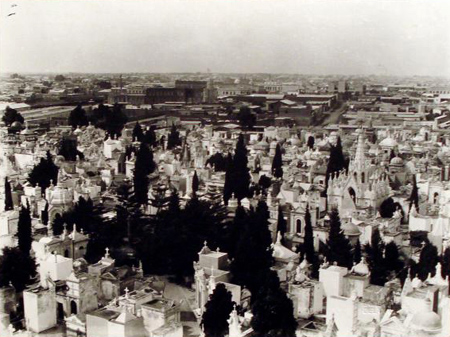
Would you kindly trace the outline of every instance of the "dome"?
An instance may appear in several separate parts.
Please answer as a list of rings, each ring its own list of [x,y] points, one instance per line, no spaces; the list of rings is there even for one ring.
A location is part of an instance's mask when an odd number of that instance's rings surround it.
[[[359,229],[356,225],[349,221],[350,222],[347,222],[342,225],[342,229],[344,233],[345,236],[359,236],[361,233]]]
[[[402,158],[398,157],[395,157],[391,159],[390,164],[392,165],[403,166],[404,163]]]
[[[255,145],[254,146],[255,149],[260,150],[264,150],[269,149],[269,144],[264,140],[262,140]]]
[[[16,121],[11,124],[11,128],[18,129],[22,129],[22,123],[21,123],[17,121]]]
[[[380,146],[385,147],[393,147],[397,146],[397,143],[393,138],[387,137],[379,143]]]
[[[413,317],[411,323],[412,327],[416,330],[420,330],[428,332],[440,332],[442,328],[441,317],[436,313],[431,311],[426,313],[422,312],[417,312]]]
[[[369,268],[365,261],[365,258],[363,257],[360,262],[356,265],[354,266],[353,271],[355,274],[362,275],[369,275],[370,271],[369,272]]]

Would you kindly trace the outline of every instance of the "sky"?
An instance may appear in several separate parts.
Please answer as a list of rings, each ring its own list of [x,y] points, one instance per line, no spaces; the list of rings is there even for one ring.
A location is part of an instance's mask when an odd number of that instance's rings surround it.
[[[171,72],[205,72],[209,69],[217,73],[275,73],[367,75],[411,75],[450,76],[450,1],[446,0],[75,0],[1,0],[0,5],[0,72],[62,73],[67,72],[99,73],[104,72],[122,73],[137,72],[156,73]]]

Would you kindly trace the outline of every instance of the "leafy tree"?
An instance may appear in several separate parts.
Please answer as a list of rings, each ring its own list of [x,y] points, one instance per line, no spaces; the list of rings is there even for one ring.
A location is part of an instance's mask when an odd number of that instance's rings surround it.
[[[7,126],[11,126],[14,122],[18,122],[22,124],[24,123],[24,119],[23,117],[18,111],[7,106],[5,110],[5,112],[2,118],[2,120],[5,124]]]
[[[139,122],[136,122],[136,123],[133,129],[132,135],[133,141],[137,141],[142,142],[144,138],[144,133],[141,126]]]
[[[136,157],[133,180],[134,178],[134,188],[136,200],[139,204],[147,204],[148,200],[148,192],[149,180],[148,175],[154,172],[156,166],[153,160],[153,154],[146,143],[141,143],[139,150],[137,153]]]
[[[370,280],[372,284],[383,286],[387,279],[387,270],[383,256],[385,247],[380,235],[378,228],[375,228],[372,233],[370,243],[365,246],[365,251],[367,258],[368,265],[371,272]]]
[[[213,167],[215,172],[225,172],[227,169],[228,164],[227,157],[224,156],[220,153],[218,152],[213,155],[206,160],[205,166],[209,165]]]
[[[112,137],[119,137],[121,134],[123,128],[128,120],[127,116],[124,113],[120,104],[116,103],[112,109],[102,104],[99,104],[98,108],[94,109],[92,113],[91,120],[96,126],[104,130]]]
[[[13,208],[13,203],[11,187],[10,182],[9,182],[7,177],[5,177],[5,181],[4,185],[5,189],[5,198],[4,196],[5,202],[5,211],[12,210]]]
[[[248,106],[244,106],[240,108],[238,116],[238,121],[239,119],[240,124],[243,128],[252,129],[256,123],[256,115],[252,114],[251,110]]]
[[[271,248],[272,238],[269,229],[269,214],[267,206],[264,201],[259,201],[255,211],[250,210],[249,216],[246,227],[241,236],[237,245],[235,256],[230,267],[233,282],[242,286],[246,286],[252,294],[256,294],[261,286],[261,277],[268,272],[272,264],[272,252]]]
[[[292,301],[288,297],[286,293],[280,288],[278,277],[274,271],[270,271],[265,275],[263,284],[252,307],[253,317],[251,321],[251,326],[254,331],[254,336],[259,337],[275,337],[277,336],[292,337],[296,336],[295,332],[297,327],[297,323],[293,314],[294,310]]]
[[[419,196],[416,178],[414,174],[413,177],[413,185],[412,189],[411,194],[408,200],[410,201],[410,210],[413,205],[414,205],[417,211],[419,211]]]
[[[201,323],[206,337],[224,337],[228,332],[228,323],[227,321],[233,308],[232,296],[223,283],[218,283],[205,306],[205,310],[203,314]]]
[[[196,194],[199,188],[199,179],[196,171],[194,171],[194,174],[192,182],[192,190],[194,195]]]
[[[244,142],[244,138],[242,134],[240,134],[237,142],[234,156],[233,161],[233,167],[234,169],[232,177],[233,185],[233,191],[235,196],[239,201],[248,196],[249,192],[250,179],[251,179],[249,170],[248,166],[247,149]]]
[[[68,120],[68,124],[72,126],[73,128],[77,128],[79,126],[84,126],[88,125],[88,119],[86,113],[87,112],[83,109],[81,104],[78,104],[76,108],[72,110],[69,116]]]
[[[384,263],[388,271],[393,271],[397,273],[398,272],[403,268],[403,263],[400,259],[400,254],[398,246],[392,241],[386,245],[384,255]]]
[[[33,239],[32,238],[32,226],[31,219],[30,210],[28,206],[26,207],[22,206],[19,213],[18,226],[17,234],[18,242],[18,246],[21,252],[25,254],[30,254],[31,247]]]
[[[172,124],[171,130],[168,136],[168,138],[167,149],[170,150],[178,146],[181,146],[182,143],[179,132],[174,124]]]
[[[279,144],[277,144],[275,153],[272,164],[272,173],[275,178],[282,178],[283,176],[282,162],[282,158],[281,149]]]
[[[436,265],[439,260],[437,248],[431,242],[426,242],[421,251],[418,266],[418,271],[417,275],[422,281],[426,280],[430,273],[433,277],[436,272]]]
[[[77,155],[82,161],[84,158],[84,154],[77,149],[77,144],[76,139],[68,137],[63,137],[60,142],[59,147],[58,155],[62,155],[67,161],[76,161],[77,159]]]
[[[313,136],[309,136],[307,141],[307,145],[309,149],[313,149],[314,148],[315,140]]]
[[[34,258],[20,250],[19,247],[9,248],[11,247],[5,247],[2,252],[2,256],[0,256],[0,287],[7,287],[10,283],[15,287],[16,292],[20,293],[25,289],[26,285],[30,284],[36,273],[36,266]]]
[[[272,184],[272,180],[268,177],[266,175],[262,175],[259,180],[258,183],[258,184],[263,190],[267,190],[271,185]]]
[[[226,171],[225,178],[223,193],[223,197],[225,205],[228,205],[228,201],[232,196],[233,192],[233,188],[234,182],[233,183],[234,173],[234,163],[231,154],[228,154],[227,162],[228,162]]]
[[[341,221],[337,209],[333,209],[330,216],[330,228],[329,235],[327,243],[329,249],[328,254],[328,260],[331,262],[336,262],[340,266],[350,268],[352,264],[351,247],[348,239],[346,238],[341,229]]]
[[[33,186],[37,185],[41,187],[43,192],[45,192],[45,189],[49,187],[52,180],[56,184],[58,175],[59,168],[54,163],[52,159],[51,155],[49,151],[47,151],[46,158],[41,158],[40,162],[35,166],[33,168],[29,175],[28,180]]]

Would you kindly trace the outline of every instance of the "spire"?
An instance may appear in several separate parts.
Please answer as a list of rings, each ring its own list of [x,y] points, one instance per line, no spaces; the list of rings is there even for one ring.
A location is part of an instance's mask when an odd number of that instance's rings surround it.
[[[358,134],[357,147],[355,157],[353,164],[353,169],[357,171],[362,171],[365,169],[366,163],[365,153],[364,140],[364,133],[362,128],[361,128],[359,129],[358,130]]]

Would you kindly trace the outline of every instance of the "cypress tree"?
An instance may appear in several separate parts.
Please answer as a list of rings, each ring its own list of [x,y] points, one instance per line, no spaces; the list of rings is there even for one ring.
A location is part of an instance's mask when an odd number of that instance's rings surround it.
[[[234,156],[233,160],[234,172],[232,182],[233,180],[233,189],[235,197],[240,201],[248,196],[249,192],[250,179],[251,179],[249,170],[248,166],[247,149],[244,142],[244,138],[242,134],[240,134],[237,142]]]
[[[147,204],[148,200],[148,192],[149,180],[148,175],[155,170],[155,164],[153,160],[153,153],[145,143],[141,143],[139,150],[137,153],[136,158],[133,178],[134,182],[134,189],[136,200],[139,204]]]
[[[48,226],[49,217],[48,210],[49,205],[47,201],[44,208],[42,211],[41,215],[41,219],[42,223],[46,226]]]
[[[312,150],[314,148],[315,140],[313,136],[309,136],[308,139],[307,144],[308,148]]]
[[[194,171],[194,173],[192,183],[192,190],[194,195],[196,194],[199,188],[199,179],[196,171]]]
[[[403,266],[403,264],[401,260],[400,259],[400,254],[399,249],[395,242],[391,241],[386,245],[385,252],[384,256],[385,255],[384,259],[386,268],[389,271],[397,272],[401,270]]]
[[[446,278],[448,275],[450,279],[450,247],[447,247],[443,253],[441,259],[442,270],[441,271],[442,277],[445,278]]]
[[[143,139],[143,142],[147,144],[151,147],[154,147],[156,144],[156,136],[153,125],[145,132]]]
[[[292,301],[288,298],[287,294],[280,288],[278,277],[274,271],[269,271],[264,275],[261,288],[257,294],[252,308],[253,317],[251,321],[251,326],[254,331],[253,335],[257,337],[273,336],[294,337],[297,325],[294,315],[294,310]]]
[[[171,130],[168,136],[168,138],[167,149],[170,150],[176,147],[176,146],[180,146],[182,142],[181,141],[180,137],[179,132],[174,124],[172,124]]]
[[[346,160],[343,151],[340,137],[338,137],[336,145],[331,145],[330,150],[330,155],[327,166],[326,175],[326,182],[325,180],[326,187],[324,192],[326,195],[326,190],[328,186],[328,181],[330,177],[334,174],[339,175],[340,171],[346,168]]]
[[[409,203],[410,209],[414,205],[417,211],[419,211],[419,196],[417,184],[416,177],[417,176],[413,175],[413,185],[410,197],[408,200],[410,201],[410,205]]]
[[[429,274],[433,276],[435,275],[437,262],[439,261],[438,252],[436,246],[429,242],[426,242],[424,246],[421,251],[418,266],[418,270],[417,275],[422,281],[426,280]]]
[[[281,232],[280,233],[283,239],[284,237],[284,235],[287,231],[287,223],[284,217],[283,212],[281,208],[281,206],[279,206],[278,209],[278,213],[277,228],[277,232]]]
[[[234,181],[233,183],[234,169],[234,165],[232,157],[230,153],[228,154],[227,163],[227,170],[226,170],[224,186],[223,193],[223,197],[225,205],[228,205],[228,200],[232,197],[233,191]]]
[[[139,122],[136,122],[136,123],[133,129],[132,136],[133,141],[137,141],[142,142],[144,137],[144,134],[141,126]]]
[[[272,164],[272,173],[275,178],[282,178],[283,176],[282,162],[282,158],[281,149],[279,144],[277,144],[275,153]]]
[[[328,260],[331,262],[336,262],[340,266],[350,268],[352,264],[351,246],[348,239],[346,238],[341,229],[341,221],[337,209],[333,209],[330,215],[330,228],[329,235],[327,243],[328,247]]]
[[[303,254],[307,260],[312,266],[312,276],[317,278],[318,274],[319,264],[318,257],[315,251],[314,244],[313,230],[311,221],[311,217],[309,209],[309,205],[307,205],[306,210],[305,217],[304,238],[304,242],[302,246]]]
[[[31,221],[30,210],[28,206],[26,207],[22,206],[19,213],[18,226],[17,236],[18,240],[18,246],[21,252],[29,256],[30,252],[32,243],[32,225]]]
[[[16,292],[20,294],[32,280],[36,273],[36,266],[35,259],[28,254],[23,252],[17,247],[12,248],[8,247],[5,247],[2,252],[2,256],[0,256],[0,288],[9,286],[10,282],[14,287]]]
[[[205,306],[205,310],[202,317],[201,326],[202,326],[206,337],[223,337],[228,334],[228,323],[227,321],[233,308],[232,296],[223,283],[218,283]]]
[[[7,177],[5,177],[5,211],[12,210],[13,208],[13,204],[11,187],[10,182],[9,182]]]
[[[269,230],[269,214],[267,206],[264,201],[259,201],[256,211],[251,209],[246,227],[238,243],[235,256],[230,267],[234,283],[247,287],[254,296],[261,286],[261,278],[269,271],[272,264],[272,251],[270,247],[272,242],[271,234]]]
[[[378,228],[375,228],[372,233],[370,243],[365,246],[365,251],[367,258],[368,265],[371,272],[371,283],[377,285],[384,286],[387,279],[387,270],[384,259],[383,255],[385,247],[380,235]]]
[[[28,180],[33,186],[37,185],[41,187],[44,194],[46,188],[50,186],[50,181],[53,181],[54,185],[57,181],[59,168],[54,163],[51,155],[49,151],[47,151],[46,158],[41,158],[40,162],[35,166],[34,166],[29,175]]]

